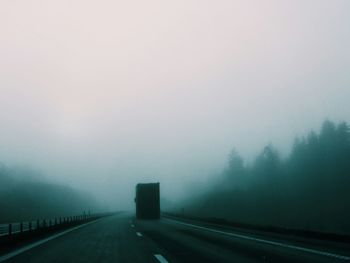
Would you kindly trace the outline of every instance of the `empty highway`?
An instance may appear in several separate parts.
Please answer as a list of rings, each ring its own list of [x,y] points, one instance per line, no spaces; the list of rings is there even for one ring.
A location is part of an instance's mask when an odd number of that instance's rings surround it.
[[[292,240],[284,240],[275,236],[269,237],[249,234],[228,229],[200,224],[187,221],[181,221],[165,218],[158,220],[136,220],[131,213],[119,213],[63,232],[38,242],[16,249],[9,253],[0,256],[0,262],[18,263],[71,262],[98,263],[103,262],[159,262],[163,263],[170,262],[283,262],[350,262],[350,251],[345,245],[327,244],[322,245],[315,243]]]

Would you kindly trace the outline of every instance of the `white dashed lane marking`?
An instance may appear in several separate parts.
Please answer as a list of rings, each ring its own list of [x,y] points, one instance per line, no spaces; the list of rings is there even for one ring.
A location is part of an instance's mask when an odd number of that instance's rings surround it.
[[[137,236],[142,237],[142,234],[140,232],[136,232]]]
[[[155,254],[154,257],[161,263],[169,263],[163,256],[159,254]]]

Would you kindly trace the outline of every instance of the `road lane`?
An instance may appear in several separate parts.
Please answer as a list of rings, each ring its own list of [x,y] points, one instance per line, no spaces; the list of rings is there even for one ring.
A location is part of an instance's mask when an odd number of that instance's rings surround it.
[[[350,262],[349,252],[344,254],[337,254],[326,247],[319,251],[324,251],[324,253],[315,253],[307,249],[295,249],[295,245],[287,243],[282,243],[268,237],[264,239],[235,233],[228,229],[207,227],[203,225],[171,220],[165,218],[158,220],[136,220],[132,214],[124,213],[100,219],[94,223],[81,227],[50,240],[5,261],[11,263],[17,262],[21,263],[28,262],[36,263],[47,262],[82,262],[86,263],[109,262],[150,262],[174,263],[187,262],[199,262],[203,263],[212,262],[237,262],[242,263],[265,262],[287,263],[294,262],[308,263],[323,262]]]
[[[89,262],[93,263],[108,262],[158,262],[153,253],[143,239],[136,236],[134,229],[129,226],[130,215],[124,214],[117,215],[104,218],[95,223],[68,233],[32,249],[25,252],[6,261],[8,263],[12,262],[27,263],[31,262],[35,263],[60,262]]]
[[[61,232],[52,235],[46,238],[41,239],[38,241],[34,241],[31,243],[27,245],[20,246],[19,248],[15,249],[10,252],[3,255],[1,256],[0,254],[0,263],[23,253],[34,248],[50,241],[61,236],[73,231],[91,224],[96,223],[96,221],[101,219],[96,219],[98,220],[91,221],[87,223],[73,227],[70,228]]]
[[[194,225],[179,221],[166,219],[155,221],[144,221],[136,220],[135,225],[143,233],[145,237],[155,242],[157,246],[164,249],[169,254],[170,262],[277,262],[313,262],[350,262],[350,246],[346,244],[342,244],[342,251],[338,251],[334,252],[330,247],[324,246],[316,249],[303,246],[298,243],[293,244],[289,239],[289,243],[282,240],[276,241],[276,238],[265,237],[261,238],[233,233],[227,228],[225,232],[222,227],[218,229],[205,227],[198,224]]]
[[[167,220],[176,224],[184,225],[187,226],[201,230],[209,231],[215,233],[226,235],[228,236],[237,238],[256,242],[279,247],[291,249],[323,256],[333,259],[332,258],[343,260],[350,261],[350,256],[341,255],[334,252],[329,252],[322,250],[318,249],[314,249],[290,244],[283,242],[279,242],[261,238],[253,237],[248,235],[244,235],[220,230],[193,224],[171,219],[167,219]]]

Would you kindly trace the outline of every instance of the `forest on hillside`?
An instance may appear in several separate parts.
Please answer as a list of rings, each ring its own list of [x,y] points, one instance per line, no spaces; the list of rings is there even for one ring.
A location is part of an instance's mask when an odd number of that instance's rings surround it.
[[[80,215],[84,213],[94,212],[100,207],[95,199],[87,193],[75,189],[70,187],[53,183],[45,179],[37,172],[30,169],[17,167],[11,168],[2,165],[0,168],[0,223],[15,222],[57,217],[65,216]]]
[[[346,122],[337,123],[327,120],[323,124],[319,132],[311,131],[305,136],[296,138],[288,158],[281,158],[277,150],[271,145],[267,145],[251,164],[247,164],[236,150],[232,150],[229,156],[228,167],[223,173],[217,183],[199,197],[191,200],[186,208],[186,213],[197,216],[222,218],[241,223],[325,232],[345,234],[350,234],[350,128]]]

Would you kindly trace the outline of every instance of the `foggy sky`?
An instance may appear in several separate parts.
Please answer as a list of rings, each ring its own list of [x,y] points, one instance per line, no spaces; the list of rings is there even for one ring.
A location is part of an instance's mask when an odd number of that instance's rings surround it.
[[[124,208],[132,205],[135,183],[160,180],[163,194],[169,199],[176,199],[189,190],[194,181],[204,181],[224,168],[229,152],[233,146],[250,161],[266,143],[273,143],[283,154],[287,154],[294,137],[319,127],[324,119],[350,121],[349,101],[350,97],[350,2],[346,0],[246,1],[196,1],[192,0],[174,1],[88,1],[84,0],[38,1],[5,0],[0,2],[0,162],[10,165],[29,165],[37,168],[53,180],[90,190],[114,208]]]

